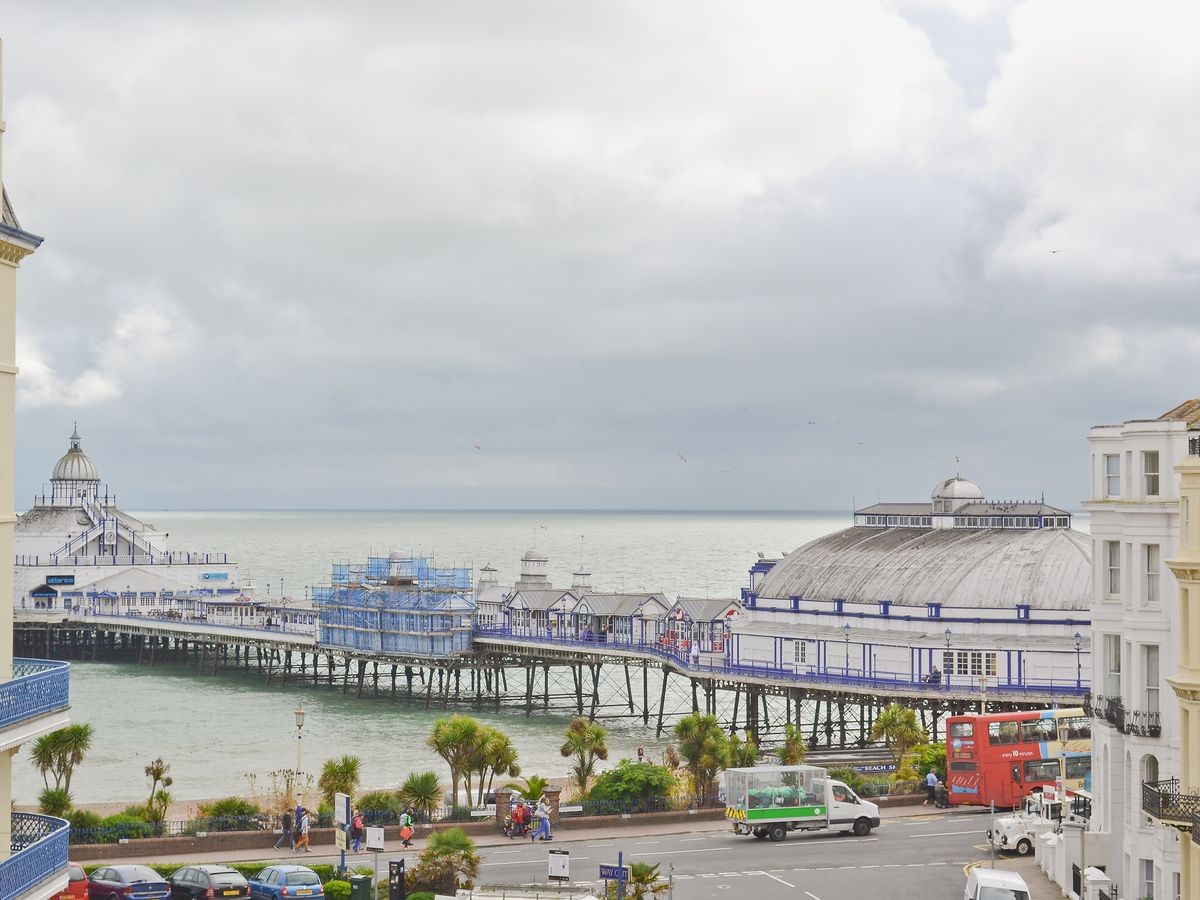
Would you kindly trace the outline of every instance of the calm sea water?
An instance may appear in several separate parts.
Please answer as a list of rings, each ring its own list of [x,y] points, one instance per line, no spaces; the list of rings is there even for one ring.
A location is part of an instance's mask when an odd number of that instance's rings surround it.
[[[582,560],[600,590],[661,590],[669,596],[735,596],[759,551],[773,556],[849,524],[849,515],[811,513],[517,512],[217,512],[151,511],[136,514],[169,534],[172,549],[229,552],[262,589],[299,596],[306,585],[327,583],[330,563],[397,551],[434,555],[441,565],[494,565],[503,584],[517,578],[520,556],[533,545],[548,555],[553,583],[566,588]],[[439,713],[401,702],[364,700],[313,688],[266,689],[259,678],[235,674],[199,678],[188,670],[77,662],[72,671],[72,720],[93,724],[94,747],[75,775],[72,788],[77,803],[144,801],[148,788],[141,769],[159,755],[171,764],[176,799],[191,800],[247,792],[247,774],[295,766],[296,745],[292,711],[300,698],[309,712],[304,729],[305,771],[332,755],[353,752],[362,758],[365,787],[393,787],[411,771],[432,768],[449,777],[442,764],[422,743]],[[552,777],[567,774],[567,762],[557,752],[567,717],[500,713],[476,716],[507,731],[516,743],[524,771]],[[610,730],[611,759],[634,755],[637,746],[658,747],[639,724],[614,723]],[[14,793],[18,803],[32,803],[43,785],[24,750],[14,767]]]

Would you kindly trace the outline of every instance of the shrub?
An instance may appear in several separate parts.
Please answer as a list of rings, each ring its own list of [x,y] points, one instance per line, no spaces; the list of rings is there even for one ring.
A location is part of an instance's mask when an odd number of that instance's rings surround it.
[[[261,815],[262,811],[258,805],[243,798],[230,796],[207,803],[202,803],[198,805],[199,816],[205,818],[226,818]]]
[[[411,892],[407,894],[408,900],[435,900],[435,894],[427,891],[417,891],[415,892]]]
[[[107,817],[100,821],[95,839],[97,843],[116,843],[122,838],[140,838],[153,836],[156,830],[155,826],[144,819],[126,812]]]
[[[860,793],[866,783],[864,777],[849,766],[833,767],[828,770],[828,776],[832,779],[840,781],[844,783],[856,793]]]
[[[94,829],[100,826],[102,819],[99,815],[89,810],[76,809],[71,811],[67,818],[70,821],[72,829]]]
[[[906,760],[906,765],[914,769],[918,779],[922,781],[929,771],[933,771],[940,780],[945,781],[946,775],[946,746],[944,742],[938,742],[920,746],[913,751]]]
[[[459,829],[454,828],[431,834],[425,848],[421,851],[419,862],[410,872],[412,887],[419,890],[431,890],[438,893],[453,894],[457,889],[468,885],[478,876],[481,862],[473,840]]]
[[[598,803],[609,803],[622,807],[665,799],[670,795],[676,784],[675,776],[665,767],[622,758],[615,767],[603,772],[597,777],[586,799]]]
[[[396,792],[386,791],[369,791],[356,798],[356,806],[369,819],[377,819],[398,820],[399,815],[404,811],[404,804]],[[377,814],[372,816],[366,814]]]
[[[65,818],[71,810],[72,800],[71,794],[64,788],[47,788],[39,794],[39,807],[41,812],[46,815]]]
[[[349,900],[350,894],[350,885],[348,881],[338,880],[331,880],[324,883],[324,892],[328,900]]]

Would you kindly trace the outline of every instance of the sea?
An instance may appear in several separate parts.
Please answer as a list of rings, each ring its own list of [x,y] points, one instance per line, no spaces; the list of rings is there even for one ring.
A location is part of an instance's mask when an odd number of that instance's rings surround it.
[[[331,564],[396,552],[433,557],[441,566],[495,567],[501,584],[517,580],[522,553],[533,547],[547,555],[553,585],[566,588],[582,565],[596,590],[657,591],[673,597],[736,597],[760,553],[772,558],[851,523],[851,513],[802,512],[314,511],[148,511],[133,513],[168,534],[171,549],[230,553],[243,579],[251,578],[260,592],[300,598],[311,585],[328,584]],[[175,801],[193,801],[262,790],[273,770],[295,767],[297,746],[293,709],[304,704],[303,771],[314,771],[327,758],[351,752],[361,758],[363,788],[393,788],[411,772],[432,769],[449,779],[444,764],[424,745],[435,718],[447,713],[393,699],[361,699],[310,686],[271,687],[256,676],[232,672],[200,677],[187,667],[74,662],[71,677],[72,720],[93,725],[93,746],[74,774],[71,790],[76,804],[144,803],[150,788],[143,767],[159,756],[169,764]],[[557,752],[569,717],[539,713],[470,713],[511,735],[524,773],[556,778],[568,774],[568,761]],[[635,756],[639,746],[654,758],[665,746],[640,724],[622,720],[609,723],[610,760]],[[25,749],[14,763],[13,791],[17,804],[34,804],[43,784]]]

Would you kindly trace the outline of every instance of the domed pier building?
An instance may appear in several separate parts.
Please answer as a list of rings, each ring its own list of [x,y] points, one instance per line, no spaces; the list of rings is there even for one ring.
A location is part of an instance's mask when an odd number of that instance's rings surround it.
[[[84,450],[77,426],[69,439],[67,451],[54,466],[48,488],[34,498],[34,506],[18,518],[15,531],[14,607],[19,611],[85,611],[97,614],[159,614],[170,609],[185,615],[206,616],[205,606],[221,598],[241,596],[236,564],[226,554],[168,550],[168,535],[117,507],[115,495],[103,484],[96,464]]]
[[[935,486],[928,503],[879,503],[856,511],[853,526],[818,539],[776,560],[762,559],[752,568],[750,588],[743,590],[743,614],[731,622],[731,656],[740,666],[782,668],[818,681],[844,684],[849,691],[909,696],[927,691],[988,692],[988,700],[1068,702],[1086,693],[1090,668],[1091,540],[1071,527],[1071,513],[1039,501],[988,501],[979,485],[956,474]]]

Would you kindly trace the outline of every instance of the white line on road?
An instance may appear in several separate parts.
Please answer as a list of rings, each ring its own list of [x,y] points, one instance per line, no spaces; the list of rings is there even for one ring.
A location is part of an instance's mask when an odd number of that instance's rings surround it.
[[[484,862],[484,867],[493,866],[540,864],[545,865],[546,861],[545,858],[539,857],[533,859],[493,862]],[[591,859],[586,857],[573,857],[572,862],[579,862]]]
[[[703,848],[684,850],[675,850],[629,854],[629,856],[644,856],[657,855],[680,854],[695,853],[699,852],[703,853],[723,851],[733,849],[730,847],[718,847],[716,848]]]
[[[817,896],[806,890],[806,891],[803,892],[812,900],[821,900]]]
[[[661,844],[661,841],[642,841],[638,842],[634,842],[635,845],[654,845]]]
[[[946,836],[970,834],[980,834],[979,829],[970,829],[972,830],[962,831],[917,834],[908,835],[909,838],[922,838],[940,836]]]
[[[679,843],[680,842],[697,842],[706,841],[710,838],[701,837],[699,838],[692,838],[680,839]]]
[[[749,874],[760,874],[777,881],[777,882],[781,883],[790,888],[795,888],[795,885],[789,883],[768,872],[763,871],[758,873],[746,873]]]
[[[597,847],[609,847],[616,846],[616,843],[592,843],[585,845],[590,848]]]

